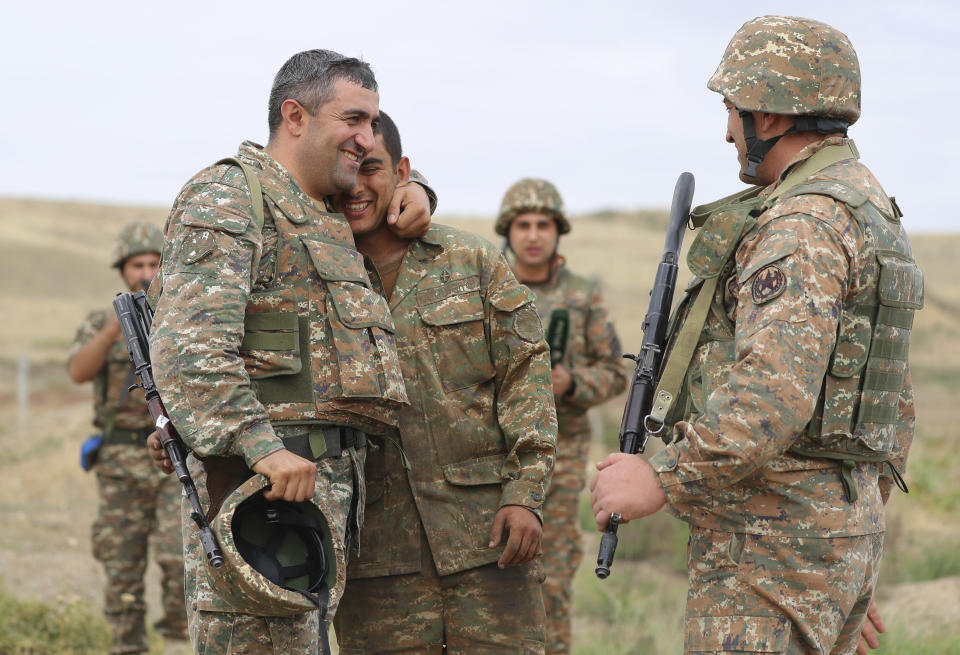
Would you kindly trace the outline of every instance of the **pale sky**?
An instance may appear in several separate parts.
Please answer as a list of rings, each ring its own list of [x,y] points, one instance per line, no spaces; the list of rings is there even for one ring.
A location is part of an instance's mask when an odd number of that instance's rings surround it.
[[[742,2],[460,2],[256,3],[250,1],[78,2],[7,2],[0,14],[0,118],[0,142],[7,148],[0,183],[0,195],[169,206],[181,185],[197,170],[233,152],[243,139],[266,142],[266,101],[275,71],[292,53],[317,46],[364,58],[372,64],[380,85],[380,104],[398,123],[407,153],[440,194],[440,214],[493,216],[508,185],[522,176],[546,177],[556,183],[573,214],[600,209],[667,207],[677,175],[687,169],[697,177],[696,205],[739,190],[734,148],[724,142],[725,116],[720,97],[705,88],[731,36],[743,22],[763,13],[783,13],[820,19],[847,33],[859,54],[863,79],[863,116],[851,130],[864,160],[904,210],[909,230],[956,231],[954,189],[960,180],[953,156],[960,147],[955,119],[960,65],[960,10],[955,2]]]

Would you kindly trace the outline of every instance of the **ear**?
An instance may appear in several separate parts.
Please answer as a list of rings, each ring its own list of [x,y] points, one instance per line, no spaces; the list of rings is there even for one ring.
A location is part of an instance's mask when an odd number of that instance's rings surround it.
[[[755,121],[757,125],[758,138],[765,139],[781,134],[794,125],[795,119],[791,116],[761,112],[755,113]]]
[[[286,129],[292,136],[302,136],[309,114],[303,106],[295,100],[291,99],[287,99],[281,104],[282,127]]]
[[[398,163],[397,168],[398,175],[397,184],[400,185],[409,181],[411,170],[411,165],[408,157],[403,156]]]

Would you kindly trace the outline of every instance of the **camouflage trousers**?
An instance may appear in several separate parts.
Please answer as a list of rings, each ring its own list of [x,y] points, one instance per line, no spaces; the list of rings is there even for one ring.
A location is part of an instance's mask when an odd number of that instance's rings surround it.
[[[208,576],[217,574],[207,567],[195,524],[189,517],[189,504],[184,498],[183,507],[184,555],[189,632],[194,651],[198,655],[315,655],[320,652],[319,638],[320,620],[317,611],[287,617],[268,617],[245,614],[232,607],[218,595],[210,583]],[[346,543],[349,534],[355,534],[363,517],[356,514],[355,499],[362,508],[364,450],[344,452],[344,456],[317,460],[318,471],[314,500],[324,507],[330,521],[334,539]],[[191,456],[188,460],[203,507],[210,506],[206,488],[206,474],[198,461]],[[336,613],[338,599],[343,587],[346,571],[338,573],[338,589],[332,589],[328,616]],[[294,430],[278,428],[278,432],[290,436]]]
[[[353,580],[349,581],[335,620],[340,655],[404,654],[413,655],[542,655],[544,651],[544,618],[540,587],[543,579],[542,567],[538,559],[516,568],[500,569],[495,563],[439,577],[428,551],[424,557],[424,570],[419,573]]]
[[[721,532],[691,527],[688,554],[689,587],[686,612],[685,653],[783,653],[791,655],[849,654],[855,651],[868,606],[875,587],[883,545],[883,533],[841,538],[797,538]]]
[[[161,570],[163,617],[155,626],[166,637],[183,639],[185,635],[184,576],[179,513],[180,503],[180,484],[175,477],[144,479],[111,475],[98,472],[99,502],[98,515],[92,528],[93,556],[103,564],[107,580],[105,589],[104,612],[115,639],[110,654],[149,652],[149,647],[145,622],[144,577],[147,566],[148,544],[152,544],[155,558]]]
[[[562,474],[553,478],[543,509],[543,530],[542,543],[544,572],[546,576],[542,589],[546,620],[546,654],[551,655],[569,655],[572,647],[571,620],[573,578],[583,558],[582,535],[579,524],[579,497],[584,485],[585,475],[584,464],[579,471],[563,471],[558,458],[558,465]]]

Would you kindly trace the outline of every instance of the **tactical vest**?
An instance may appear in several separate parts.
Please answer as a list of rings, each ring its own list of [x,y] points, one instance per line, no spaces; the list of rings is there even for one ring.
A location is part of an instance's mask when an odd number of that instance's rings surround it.
[[[812,420],[790,451],[801,456],[830,458],[840,461],[843,481],[849,501],[857,499],[851,475],[854,462],[886,462],[895,446],[900,393],[906,376],[909,339],[915,311],[923,307],[923,279],[900,221],[902,214],[891,198],[892,216],[870,201],[867,195],[838,178],[806,182],[813,174],[828,178],[832,164],[858,156],[851,142],[840,146],[827,146],[791,173],[769,197],[759,197],[760,187],[755,187],[695,210],[692,219],[703,227],[688,252],[688,265],[695,277],[668,327],[669,349],[656,395],[653,415],[669,426],[695,412],[698,398],[704,398],[725,380],[735,361],[734,327],[725,313],[722,289],[717,293],[717,284],[733,273],[735,249],[763,212],[781,200],[811,194],[827,196],[843,203],[863,232],[872,236],[873,263],[865,273],[875,282],[857,297],[843,301],[836,340]],[[709,335],[703,326],[708,312],[712,312],[722,326]],[[693,350],[706,349],[703,367],[690,367]],[[749,271],[741,271],[738,278],[742,281],[768,262],[760,262]]]
[[[306,211],[297,203],[280,200],[283,189],[267,177],[262,190],[255,171],[249,165],[232,158],[221,162],[241,166],[251,191],[256,218],[263,227],[264,205],[277,232],[276,246],[269,258],[265,252],[247,303],[240,353],[257,395],[273,423],[336,423],[381,433],[397,424],[397,409],[408,401],[393,340],[395,328],[386,300],[373,290],[361,254],[356,251],[348,223],[332,213]]]

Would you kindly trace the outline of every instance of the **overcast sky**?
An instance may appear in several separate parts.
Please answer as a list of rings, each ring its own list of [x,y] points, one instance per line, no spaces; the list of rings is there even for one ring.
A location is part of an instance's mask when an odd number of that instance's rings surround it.
[[[0,18],[0,141],[6,149],[0,182],[0,195],[168,206],[181,186],[195,171],[233,152],[243,139],[266,141],[266,100],[274,73],[291,53],[319,46],[367,59],[379,77],[381,106],[398,122],[407,154],[440,193],[440,213],[493,216],[507,186],[521,176],[547,177],[557,184],[572,213],[608,208],[666,207],[678,173],[689,169],[697,178],[696,205],[739,190],[733,147],[723,142],[725,115],[719,97],[705,86],[732,34],[747,20],[762,13],[799,14],[828,22],[848,35],[859,53],[863,79],[863,116],[851,131],[863,158],[903,209],[913,230],[956,231],[954,189],[960,181],[960,167],[956,166],[960,14],[957,3],[820,1],[790,2],[500,2],[252,2],[248,1],[82,2],[6,2]]]

